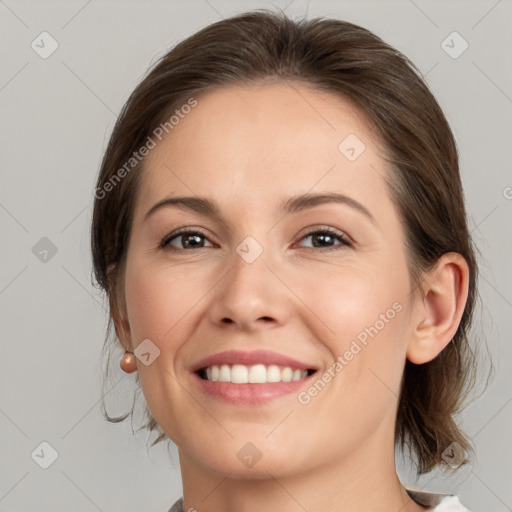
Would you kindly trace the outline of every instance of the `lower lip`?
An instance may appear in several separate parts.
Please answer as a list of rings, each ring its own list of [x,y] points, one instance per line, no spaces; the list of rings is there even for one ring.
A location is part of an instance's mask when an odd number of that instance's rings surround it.
[[[202,379],[197,373],[192,373],[193,376],[203,390],[209,395],[215,398],[231,404],[242,405],[255,405],[267,403],[271,401],[293,393],[297,393],[310,379],[314,374],[310,375],[305,378],[295,381],[271,383],[258,383],[236,384],[228,382],[212,381]]]

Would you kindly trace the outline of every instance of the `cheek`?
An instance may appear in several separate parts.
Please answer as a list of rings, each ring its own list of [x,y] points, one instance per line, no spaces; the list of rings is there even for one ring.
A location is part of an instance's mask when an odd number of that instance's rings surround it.
[[[405,359],[406,341],[404,337],[406,330],[405,299],[407,292],[407,279],[401,274],[389,272],[385,269],[365,269],[345,268],[333,273],[332,268],[326,270],[325,275],[317,273],[308,286],[304,281],[300,290],[301,297],[306,297],[316,317],[316,332],[334,360],[341,355],[343,359],[343,378],[338,380],[350,380],[351,384],[364,380],[370,387],[376,385],[378,378],[382,379],[390,389],[398,389]]]
[[[326,269],[322,272],[317,271],[311,276],[303,278],[308,275],[307,271],[300,272],[301,280],[296,280],[295,286],[298,291],[297,295],[302,298],[305,304],[309,306],[316,317],[319,324],[323,324],[326,332],[338,339],[351,339],[364,331],[364,329],[377,323],[377,329],[382,330],[383,325],[388,326],[388,319],[394,319],[406,292],[405,282],[399,276],[390,274],[386,269],[375,269],[368,266],[356,268],[352,266],[345,266],[333,271],[336,267],[326,265]]]
[[[154,266],[134,260],[132,264],[127,265],[125,284],[125,295],[128,315],[132,337],[135,344],[139,343],[146,338],[150,339],[162,350],[173,344],[169,341],[180,339],[180,335],[188,324],[189,319],[193,316],[193,310],[207,294],[209,281],[204,273],[195,268],[193,273],[187,272],[187,269],[170,269],[162,265]]]

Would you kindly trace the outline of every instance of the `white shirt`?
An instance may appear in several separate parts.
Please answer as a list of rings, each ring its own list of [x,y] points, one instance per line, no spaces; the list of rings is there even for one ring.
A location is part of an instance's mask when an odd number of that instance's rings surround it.
[[[405,488],[410,497],[417,503],[424,506],[430,507],[428,510],[432,512],[471,512],[461,504],[458,497],[453,495],[433,493],[409,488]]]

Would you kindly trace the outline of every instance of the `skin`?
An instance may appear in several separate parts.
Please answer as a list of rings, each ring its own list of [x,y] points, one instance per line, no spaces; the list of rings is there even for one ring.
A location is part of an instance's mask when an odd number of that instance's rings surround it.
[[[136,202],[125,270],[124,296],[115,313],[116,330],[125,348],[132,351],[145,339],[150,339],[161,352],[148,367],[137,361],[142,388],[149,407],[158,424],[178,446],[183,483],[185,511],[192,507],[201,512],[303,511],[416,511],[425,509],[409,499],[396,474],[394,454],[394,430],[400,383],[406,358],[419,365],[434,358],[454,336],[468,295],[468,266],[458,253],[446,253],[423,282],[418,294],[412,294],[404,250],[404,232],[382,177],[390,172],[378,149],[378,142],[361,115],[343,99],[296,83],[276,82],[249,87],[228,87],[198,95],[198,105],[149,153]],[[188,368],[203,357],[225,350],[266,348],[318,366],[320,377],[366,327],[372,326],[396,301],[403,307],[306,406],[298,402],[296,392],[260,406],[235,406],[208,397],[195,385]],[[346,204],[329,203],[282,216],[280,202],[300,193],[343,193],[364,205],[373,214],[374,222]],[[171,206],[159,209],[147,219],[143,217],[154,204],[169,196],[201,196],[216,202],[223,220]],[[356,134],[367,148],[353,163],[337,149],[348,134]],[[263,253],[252,263],[245,262],[235,249],[249,235],[263,247]],[[203,232],[191,249],[184,248],[188,238],[176,237],[170,246],[160,247],[161,240],[183,226]],[[248,441],[261,453],[261,459],[249,469],[236,455]],[[348,238],[353,246],[344,245],[337,237],[317,240],[309,235],[330,226]]]

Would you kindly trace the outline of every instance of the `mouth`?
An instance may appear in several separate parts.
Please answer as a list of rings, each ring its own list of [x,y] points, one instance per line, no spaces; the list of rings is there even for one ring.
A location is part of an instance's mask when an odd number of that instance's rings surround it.
[[[313,367],[312,363],[307,363],[277,352],[259,349],[250,351],[238,350],[229,350],[210,355],[191,366],[189,370],[193,376],[193,380],[200,390],[210,398],[234,405],[243,406],[263,405],[277,399],[289,399],[311,380],[311,376],[319,370],[321,366]]]
[[[236,384],[261,384],[285,382],[298,381],[302,380],[316,373],[317,369],[302,369],[273,364],[268,365],[262,364],[247,365],[239,364],[222,364],[220,365],[213,365],[201,368],[195,372],[204,381],[229,383]]]

